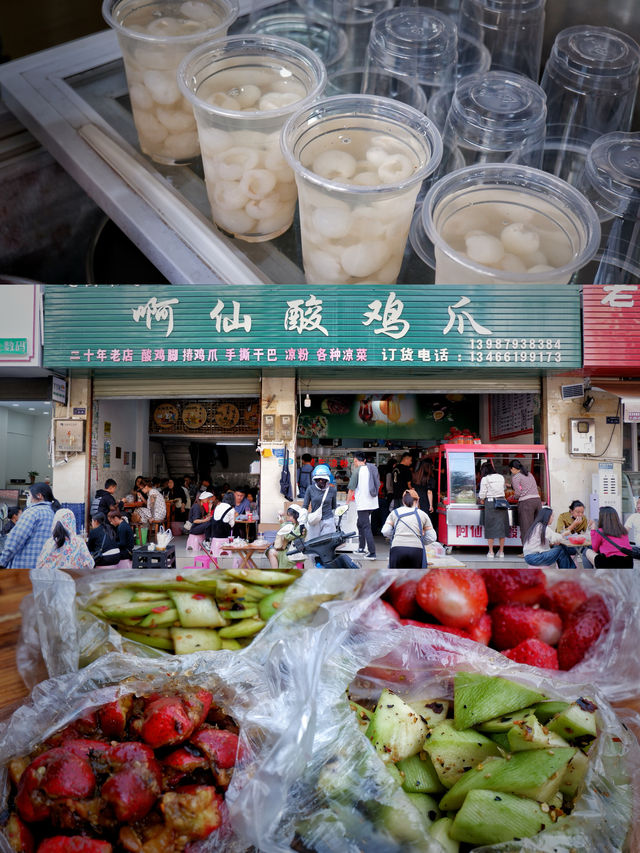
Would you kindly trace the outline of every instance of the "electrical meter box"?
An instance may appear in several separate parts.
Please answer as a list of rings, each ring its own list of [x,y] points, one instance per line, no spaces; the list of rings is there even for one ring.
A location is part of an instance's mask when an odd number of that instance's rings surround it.
[[[570,419],[570,452],[576,454],[595,454],[595,420],[587,418]]]

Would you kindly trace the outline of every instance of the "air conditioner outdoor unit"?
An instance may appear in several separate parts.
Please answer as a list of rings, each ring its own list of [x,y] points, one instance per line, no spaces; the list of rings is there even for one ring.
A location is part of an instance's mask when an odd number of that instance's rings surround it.
[[[580,398],[584,398],[584,386],[581,382],[580,384],[567,385],[561,386],[561,395],[563,400]]]

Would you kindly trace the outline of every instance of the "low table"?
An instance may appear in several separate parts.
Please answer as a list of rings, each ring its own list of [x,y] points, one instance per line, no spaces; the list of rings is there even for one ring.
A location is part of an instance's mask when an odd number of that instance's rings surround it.
[[[253,559],[254,555],[263,554],[271,547],[271,543],[266,542],[262,544],[248,543],[243,545],[230,543],[224,546],[224,551],[234,554],[238,554],[241,558],[241,564],[239,568],[250,568],[259,569]]]

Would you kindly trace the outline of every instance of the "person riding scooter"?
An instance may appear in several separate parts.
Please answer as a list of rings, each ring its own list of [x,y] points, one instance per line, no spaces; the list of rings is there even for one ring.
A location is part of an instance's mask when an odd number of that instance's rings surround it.
[[[313,538],[309,538],[304,542],[301,537],[293,541],[288,551],[289,558],[293,560],[293,555],[297,553],[308,555],[315,560],[316,567],[323,568],[359,568],[358,564],[351,559],[348,554],[337,550],[346,540],[357,535],[355,531],[350,533],[344,533],[340,528],[340,520],[349,507],[345,505],[338,508],[334,513],[337,520],[337,528],[334,532]]]
[[[329,467],[324,464],[318,464],[312,472],[312,482],[305,492],[302,505],[308,512],[307,521],[307,540],[334,533],[336,529],[334,514],[337,503],[337,491],[335,486],[331,485],[331,473]]]

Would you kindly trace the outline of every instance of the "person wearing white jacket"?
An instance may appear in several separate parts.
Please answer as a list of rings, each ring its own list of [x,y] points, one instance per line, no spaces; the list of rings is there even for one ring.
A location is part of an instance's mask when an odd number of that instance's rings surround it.
[[[376,548],[371,526],[371,512],[379,507],[377,489],[372,496],[371,472],[366,460],[365,454],[359,451],[354,454],[354,473],[353,482],[355,487],[349,490],[348,500],[354,499],[357,516],[357,527],[359,538],[358,554],[362,555],[363,559],[371,560],[376,559]]]

